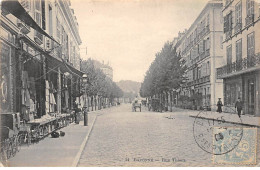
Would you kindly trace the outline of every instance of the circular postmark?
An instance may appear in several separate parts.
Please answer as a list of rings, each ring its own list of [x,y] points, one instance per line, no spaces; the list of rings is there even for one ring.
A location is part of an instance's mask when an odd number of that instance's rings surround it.
[[[212,154],[216,155],[220,155],[225,154],[233,150],[237,147],[241,140],[243,135],[243,129],[241,124],[242,122],[241,118],[236,114],[235,110],[230,107],[226,107],[229,113],[218,113],[214,111],[210,111],[204,110],[200,111],[195,118],[193,125],[193,135],[196,142],[199,147],[206,152]]]

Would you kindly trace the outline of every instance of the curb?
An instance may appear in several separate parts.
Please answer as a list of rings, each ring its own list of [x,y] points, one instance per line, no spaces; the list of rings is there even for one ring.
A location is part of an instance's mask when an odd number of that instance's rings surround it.
[[[227,123],[236,124],[243,125],[247,126],[260,128],[260,125],[255,125],[244,123],[240,123],[228,121],[224,121]],[[218,120],[214,118],[199,117],[193,115],[189,115],[189,117],[197,118],[209,120]]]
[[[77,167],[79,161],[82,153],[88,140],[88,139],[93,128],[93,126],[95,123],[97,116],[95,116],[94,120],[90,126],[90,128],[84,140],[81,145],[79,150],[71,166],[73,167]]]

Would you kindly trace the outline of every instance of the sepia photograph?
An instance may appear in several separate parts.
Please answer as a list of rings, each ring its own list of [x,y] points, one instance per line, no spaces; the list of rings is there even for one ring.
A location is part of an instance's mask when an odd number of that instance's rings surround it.
[[[260,22],[260,0],[0,0],[0,167],[260,167]]]

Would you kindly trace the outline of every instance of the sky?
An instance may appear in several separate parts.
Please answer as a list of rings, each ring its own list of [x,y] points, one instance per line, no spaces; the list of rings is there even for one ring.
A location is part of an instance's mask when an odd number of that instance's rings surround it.
[[[113,69],[113,79],[116,83],[121,80],[131,80],[141,82],[143,81],[145,74],[155,57],[155,54],[161,50],[165,42],[174,40],[172,39],[178,36],[178,32],[189,28],[198,16],[209,0],[72,0],[72,8],[73,8],[79,24],[79,32],[82,40],[81,51],[81,58],[85,60],[89,58],[101,61],[101,62],[108,63]],[[86,46],[87,48],[87,55],[86,52]]]

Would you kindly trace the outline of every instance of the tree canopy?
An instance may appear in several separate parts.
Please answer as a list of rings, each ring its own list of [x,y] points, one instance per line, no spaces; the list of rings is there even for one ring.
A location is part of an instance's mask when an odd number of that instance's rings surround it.
[[[152,96],[156,94],[175,89],[177,89],[183,84],[185,79],[184,74],[186,70],[185,61],[181,56],[180,54],[177,54],[176,49],[173,45],[172,43],[168,42],[163,45],[164,46],[161,51],[156,54],[156,58],[155,59],[151,64],[149,68],[146,73],[144,80],[141,86],[140,93],[142,97],[147,97]]]
[[[88,76],[88,82],[86,86],[83,83],[82,88],[86,88],[88,94],[91,95],[100,95],[104,97],[111,98],[121,97],[123,96],[123,92],[116,84],[116,83],[106,76],[100,68],[95,68],[93,61],[94,60],[89,59],[87,60],[83,60],[82,63],[81,67],[81,71],[87,74]]]

